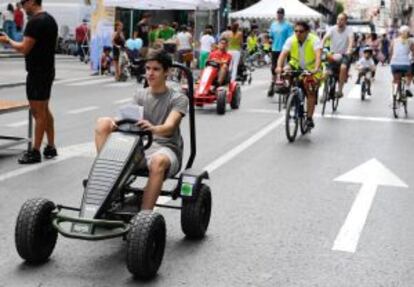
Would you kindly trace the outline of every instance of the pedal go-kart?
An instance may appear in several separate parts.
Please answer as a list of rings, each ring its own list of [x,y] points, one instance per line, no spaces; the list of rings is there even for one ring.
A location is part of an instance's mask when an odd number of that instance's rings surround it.
[[[163,216],[155,211],[151,213],[140,212],[139,208],[144,189],[131,185],[139,177],[148,177],[148,170],[138,168],[144,156],[144,152],[152,143],[152,133],[137,130],[135,124],[136,120],[123,120],[118,123],[119,129],[111,134],[95,161],[90,171],[88,179],[84,181],[84,194],[79,208],[55,204],[47,199],[39,198],[30,199],[23,204],[17,219],[15,230],[15,243],[18,254],[28,263],[40,264],[48,260],[54,249],[59,234],[65,237],[93,241],[122,237],[127,243],[126,265],[128,269],[136,278],[147,279],[155,276],[162,262],[166,240],[166,226]],[[193,102],[193,88],[190,84],[187,94],[189,98],[190,154],[184,170],[170,179],[175,187],[171,190],[163,190],[161,195],[170,196],[174,200],[181,198],[181,205],[156,204],[160,207],[181,210],[181,228],[188,239],[203,239],[209,225],[212,201],[210,187],[203,182],[210,178],[207,171],[198,171],[192,168],[196,153],[195,116]],[[191,71],[182,65],[174,64],[173,66],[182,70],[192,85],[193,80]]]
[[[228,76],[225,84],[221,86],[217,84],[217,80],[220,67],[219,63],[212,61],[207,61],[206,66],[201,75],[200,80],[196,88],[194,99],[194,104],[199,107],[202,107],[207,104],[211,104],[216,103],[216,110],[218,114],[223,115],[226,111],[226,106],[228,102],[232,109],[238,109],[240,105],[241,97],[241,89],[239,84],[235,81],[230,81]]]

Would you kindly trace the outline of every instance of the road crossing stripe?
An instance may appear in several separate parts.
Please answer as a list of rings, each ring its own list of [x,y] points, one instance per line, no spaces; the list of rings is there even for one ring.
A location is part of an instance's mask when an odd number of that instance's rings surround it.
[[[401,118],[397,119],[393,118],[379,117],[356,116],[350,115],[328,115],[322,116],[318,113],[317,117],[337,119],[346,120],[360,121],[379,122],[389,122],[393,123],[410,124],[414,124],[414,120]]]
[[[28,120],[24,120],[24,121],[17,122],[5,125],[7,127],[14,128],[23,126],[28,125]]]
[[[90,111],[95,110],[100,108],[96,106],[89,106],[91,107],[87,107],[79,109],[72,110],[67,112],[69,114],[79,114],[85,112],[86,112]]]
[[[68,84],[68,86],[85,86],[97,84],[101,84],[109,82],[114,82],[114,78],[103,78],[105,79],[89,80],[76,83]]]
[[[206,166],[202,169],[211,173],[234,158],[242,152],[257,142],[272,131],[284,123],[284,117],[282,117],[274,121],[273,121],[251,137],[242,143],[215,160]]]

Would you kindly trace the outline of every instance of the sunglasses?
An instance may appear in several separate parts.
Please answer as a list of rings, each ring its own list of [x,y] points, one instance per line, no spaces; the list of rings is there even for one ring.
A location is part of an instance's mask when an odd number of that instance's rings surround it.
[[[296,30],[293,32],[300,34],[304,33],[306,31],[304,30]]]

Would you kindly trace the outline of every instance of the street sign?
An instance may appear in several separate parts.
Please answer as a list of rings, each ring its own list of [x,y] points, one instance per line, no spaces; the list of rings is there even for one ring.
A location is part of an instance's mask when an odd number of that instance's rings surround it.
[[[341,230],[337,236],[332,249],[333,250],[355,253],[359,239],[363,229],[373,201],[375,197],[378,186],[383,185],[383,186],[408,187],[405,183],[376,159],[371,159],[365,163],[342,175],[335,179],[335,181],[358,183],[362,184],[357,196]]]

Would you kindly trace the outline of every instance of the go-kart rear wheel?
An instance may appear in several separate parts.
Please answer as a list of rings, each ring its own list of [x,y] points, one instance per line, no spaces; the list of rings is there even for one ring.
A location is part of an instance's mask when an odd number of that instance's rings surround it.
[[[151,213],[139,212],[131,221],[131,228],[127,237],[127,256],[126,261],[128,270],[136,277],[142,279],[149,279],[155,276],[162,262],[165,247],[166,237],[166,230],[165,221],[162,215],[158,213]]]
[[[202,184],[198,191],[195,199],[183,199],[181,214],[181,225],[183,232],[188,238],[193,239],[198,239],[203,238],[207,230],[210,221],[212,201],[210,188],[206,185]]]
[[[233,96],[231,101],[230,105],[232,109],[238,109],[240,107],[241,97],[241,89],[239,85],[237,85]]]
[[[54,249],[58,235],[56,230],[52,224],[53,217],[52,212],[56,208],[54,203],[46,199],[40,198],[36,198],[26,201],[23,205],[18,216],[15,228],[15,244],[18,254],[29,263],[36,264],[42,263],[47,261]]]
[[[217,107],[216,105],[217,114],[221,115],[225,114],[226,110],[227,98],[227,91],[225,90],[220,90],[222,91],[218,91],[217,100]]]

